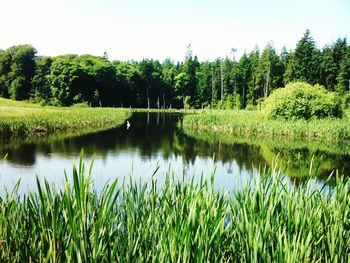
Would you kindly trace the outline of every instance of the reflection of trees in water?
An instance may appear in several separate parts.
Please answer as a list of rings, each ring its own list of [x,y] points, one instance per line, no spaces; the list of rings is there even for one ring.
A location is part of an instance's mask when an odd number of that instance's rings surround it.
[[[10,153],[8,161],[19,164],[25,164],[30,165],[35,163],[35,154],[40,153],[46,155],[53,152],[56,154],[67,155],[78,155],[83,147],[86,155],[90,155],[95,154],[102,157],[105,157],[112,152],[116,154],[123,151],[138,151],[143,158],[148,158],[159,155],[166,160],[170,158],[174,155],[182,158],[185,167],[195,163],[197,157],[205,157],[214,158],[226,164],[231,164],[234,158],[240,169],[251,169],[251,163],[259,164],[264,162],[258,148],[253,146],[238,144],[233,146],[222,143],[215,143],[198,140],[188,136],[184,135],[177,122],[182,122],[182,116],[177,114],[135,113],[130,120],[131,126],[128,131],[124,126],[114,129],[97,133],[80,136],[55,139],[45,138],[37,138],[37,141],[31,142],[29,144],[25,142],[21,143],[17,141],[13,147],[8,142],[6,148],[2,150]]]
[[[128,131],[125,126],[93,134],[65,138],[53,137],[32,138],[22,141],[18,139],[10,141],[1,140],[0,151],[1,155],[9,154],[7,160],[10,162],[22,165],[34,165],[37,152],[46,155],[53,152],[57,154],[78,156],[83,147],[86,155],[95,154],[103,158],[112,153],[116,154],[127,151],[136,151],[145,159],[160,156],[166,160],[174,156],[182,158],[184,166],[193,165],[197,157],[208,158],[214,158],[226,165],[229,173],[230,167],[234,161],[240,170],[247,170],[251,172],[253,168],[262,167],[266,164],[271,165],[277,154],[286,166],[287,174],[294,177],[299,176],[301,170],[308,171],[312,153],[323,154],[323,158],[318,171],[318,175],[326,178],[335,167],[339,168],[341,173],[350,174],[350,147],[341,143],[336,148],[334,144],[315,145],[309,143],[284,140],[240,137],[235,137],[231,135],[222,135],[206,133],[199,133],[194,130],[182,130],[181,126],[182,116],[178,114],[144,113],[135,113],[130,120],[131,126]],[[325,152],[328,148],[332,152]]]
[[[40,137],[34,137],[23,139],[17,138],[1,140],[0,153],[4,155],[8,153],[7,161],[19,164],[26,163],[27,165],[34,164],[36,152],[46,155],[53,152],[57,154],[68,155],[78,155],[83,147],[86,155],[96,154],[98,156],[105,157],[111,152],[116,153],[129,150],[137,150],[143,158],[148,158],[157,154],[163,154],[164,159],[168,159],[172,153],[172,137],[177,133],[176,128],[177,122],[181,119],[181,115],[175,114],[141,114],[135,113],[130,120],[131,124],[130,131],[123,126],[118,128],[100,132],[95,134],[89,134],[81,136],[75,134],[71,137],[54,137],[50,136]]]
[[[20,147],[11,148],[7,148],[0,151],[0,156],[5,156],[7,153],[7,157],[6,160],[8,160],[13,163],[20,165],[27,166],[31,166],[35,164],[36,154],[36,145],[34,144],[25,144]]]
[[[286,174],[291,177],[296,178],[300,178],[309,176],[311,174],[313,177],[315,175],[323,179],[327,179],[332,172],[336,169],[341,173],[339,174],[350,175],[350,154],[345,154],[341,155],[328,153],[316,150],[316,152],[308,148],[290,149],[275,147],[262,144],[261,147],[262,154],[267,162],[271,164],[277,155]],[[311,162],[313,164],[310,171],[310,166]]]
[[[316,175],[320,178],[328,178],[331,173],[334,169],[338,169],[340,174],[350,175],[350,142],[339,143],[331,142],[289,140],[285,138],[280,139],[276,138],[247,137],[206,132],[201,132],[185,128],[184,132],[189,136],[204,142],[210,143],[215,146],[222,147],[222,141],[228,146],[227,151],[222,151],[228,156],[233,156],[241,168],[244,164],[247,167],[255,166],[267,163],[270,167],[276,159],[282,167],[284,173],[293,178],[300,178],[304,176],[308,176],[310,167],[311,160],[313,160],[313,166],[311,171],[311,175]],[[225,161],[225,156],[220,156],[223,161]],[[220,148],[219,152],[222,152]]]

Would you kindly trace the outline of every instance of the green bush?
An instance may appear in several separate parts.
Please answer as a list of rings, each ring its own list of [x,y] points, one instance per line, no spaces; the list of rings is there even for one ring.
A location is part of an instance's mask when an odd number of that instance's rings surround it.
[[[89,108],[90,106],[91,105],[87,102],[80,102],[82,103],[77,103],[72,105],[71,107],[76,108]]]
[[[231,94],[229,94],[226,98],[224,104],[224,108],[228,110],[231,109],[235,108],[234,107],[235,102],[234,101],[234,96]]]
[[[235,99],[235,109],[238,110],[242,108],[242,102],[240,94],[236,94]]]
[[[329,92],[323,87],[317,84],[313,85],[301,82],[288,83],[285,88],[281,88],[274,91],[265,101],[264,110],[269,119],[285,119],[289,120],[304,119],[335,118],[341,118],[343,114],[343,111],[340,99],[334,92]]]
[[[224,101],[220,100],[217,102],[216,109],[222,109],[223,107],[223,102]]]
[[[190,101],[191,97],[190,96],[186,96],[185,98],[184,96],[184,102],[183,100],[184,108],[185,109],[190,109]]]
[[[343,105],[344,109],[350,109],[350,92],[346,94],[345,94],[343,98]]]
[[[246,110],[252,111],[253,110],[258,110],[258,107],[256,105],[248,104],[245,109]]]

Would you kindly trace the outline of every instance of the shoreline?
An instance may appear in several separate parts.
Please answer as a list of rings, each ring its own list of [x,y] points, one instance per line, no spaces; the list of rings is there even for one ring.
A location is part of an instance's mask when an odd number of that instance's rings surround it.
[[[287,138],[292,139],[294,138],[316,140],[345,141],[348,142],[350,139],[350,120],[346,117],[342,119],[329,119],[311,120],[307,121],[303,120],[288,121],[280,120],[272,120],[264,119],[259,112],[235,111],[215,111],[211,112],[205,112],[201,114],[189,114],[184,116],[183,127],[190,129],[195,129],[199,131],[217,133],[231,135],[269,137]]]

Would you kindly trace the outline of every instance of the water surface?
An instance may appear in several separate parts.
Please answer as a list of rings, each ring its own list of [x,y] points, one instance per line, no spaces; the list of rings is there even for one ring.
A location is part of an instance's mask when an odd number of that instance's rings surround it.
[[[158,166],[160,167],[155,176],[160,184],[164,180],[164,174],[170,171],[178,178],[187,178],[194,174],[198,179],[202,173],[208,179],[215,169],[215,182],[217,187],[238,187],[250,180],[254,173],[263,168],[271,166],[277,154],[285,169],[285,173],[292,178],[298,178],[309,173],[309,162],[316,156],[320,161],[316,161],[311,173],[316,176],[317,182],[322,183],[336,167],[342,173],[350,175],[350,145],[346,142],[341,143],[327,142],[310,142],[273,138],[257,138],[228,135],[203,134],[196,131],[187,129],[183,130],[181,125],[182,115],[178,114],[144,113],[135,113],[129,120],[131,125],[129,129],[125,126],[93,134],[81,135],[58,135],[46,137],[18,138],[1,138],[0,151],[0,157],[8,153],[7,160],[0,160],[0,193],[4,194],[4,187],[11,189],[17,181],[21,179],[20,192],[25,192],[36,189],[35,177],[45,178],[50,182],[60,185],[64,178],[64,170],[70,175],[73,163],[77,164],[81,150],[84,149],[85,161],[87,167],[93,156],[95,160],[92,172],[92,178],[98,188],[109,180],[131,176],[136,179],[146,181],[150,179]]]

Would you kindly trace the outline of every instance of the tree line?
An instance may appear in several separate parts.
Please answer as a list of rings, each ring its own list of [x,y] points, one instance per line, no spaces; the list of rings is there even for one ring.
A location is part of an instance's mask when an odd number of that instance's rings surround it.
[[[30,45],[21,45],[13,46],[5,50],[0,50],[0,96],[17,100],[29,100],[42,104],[66,106],[79,104],[95,106],[161,108],[201,107],[236,109],[256,107],[274,90],[284,86],[291,81],[303,81],[313,84],[321,84],[328,90],[337,92],[342,96],[350,92],[350,46],[345,38],[341,38],[319,50],[308,29],[297,44],[294,50],[288,50],[284,48],[278,53],[270,42],[263,50],[256,48],[249,53],[245,52],[237,61],[235,57],[236,49],[233,47],[229,56],[211,61],[200,62],[188,46],[185,60],[181,62],[175,62],[169,59],[162,62],[151,59],[144,59],[140,61],[109,61],[107,54],[100,56],[70,54],[53,57],[36,55],[36,49]]]

